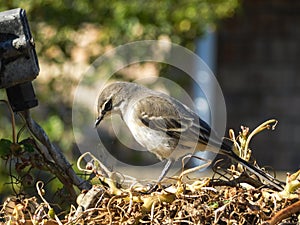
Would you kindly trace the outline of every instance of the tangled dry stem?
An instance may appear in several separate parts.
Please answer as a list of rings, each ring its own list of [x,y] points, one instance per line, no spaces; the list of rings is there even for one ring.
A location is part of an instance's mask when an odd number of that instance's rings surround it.
[[[77,210],[73,207],[70,213],[66,215],[64,220],[57,222],[57,216],[51,215],[51,209],[48,204],[44,203],[38,204],[36,198],[26,199],[16,201],[14,206],[8,205],[12,203],[6,203],[2,209],[2,216],[8,221],[21,224],[22,221],[31,220],[33,224],[42,224],[43,221],[52,221],[53,224],[123,224],[121,225],[130,224],[267,224],[274,225],[283,220],[289,224],[297,224],[299,220],[299,198],[289,199],[278,199],[275,190],[264,188],[259,189],[255,188],[247,189],[239,185],[235,187],[225,186],[213,186],[205,179],[200,179],[182,183],[178,186],[174,186],[177,192],[172,191],[170,187],[156,191],[150,194],[144,194],[135,191],[123,190],[117,195],[113,193],[109,186],[96,186],[98,191],[89,207],[76,214]]]
[[[213,177],[199,178],[188,178],[189,172],[185,171],[177,177],[173,177],[168,186],[161,186],[155,191],[151,193],[146,193],[147,187],[141,184],[133,178],[122,174],[117,174],[109,171],[104,165],[91,155],[92,159],[85,168],[81,168],[81,161],[88,153],[79,159],[78,164],[79,169],[83,171],[93,173],[99,182],[89,190],[79,195],[77,201],[78,207],[71,206],[70,212],[60,220],[51,207],[42,196],[42,185],[37,186],[43,203],[38,204],[36,198],[17,200],[10,199],[2,206],[1,215],[3,221],[8,221],[12,224],[20,224],[20,221],[31,221],[31,224],[48,224],[45,222],[52,222],[52,224],[66,224],[70,225],[77,224],[118,224],[122,225],[141,224],[197,224],[201,225],[212,224],[262,224],[266,225],[285,224],[299,224],[300,218],[300,199],[299,194],[300,180],[300,170],[292,175],[288,174],[284,190],[279,192],[266,185],[256,177],[250,174],[239,166],[225,166],[219,160],[214,164],[213,169],[214,173]],[[250,136],[247,129],[243,129],[237,138],[236,144],[238,152],[247,158],[251,152],[247,149],[250,141],[248,138],[267,128],[271,128],[271,124],[277,121],[272,120],[260,125]],[[124,179],[112,179],[120,176]],[[231,138],[236,136],[231,131]],[[117,180],[123,180],[120,184]]]

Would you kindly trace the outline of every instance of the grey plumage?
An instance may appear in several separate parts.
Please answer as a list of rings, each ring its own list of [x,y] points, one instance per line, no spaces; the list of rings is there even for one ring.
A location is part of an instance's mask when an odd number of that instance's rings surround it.
[[[116,82],[105,87],[99,96],[98,101],[98,117],[95,123],[95,127],[100,123],[103,118],[112,113],[118,113],[126,124],[137,142],[138,142],[149,151],[154,154],[161,160],[168,159],[167,163],[158,180],[161,181],[167,173],[173,162],[188,154],[192,154],[196,151],[210,151],[226,155],[240,163],[261,178],[278,189],[282,189],[280,183],[270,176],[239,157],[232,151],[233,143],[229,141],[223,142],[210,127],[207,123],[200,119],[198,115],[189,108],[177,100],[165,94],[151,90],[138,84],[126,82]]]

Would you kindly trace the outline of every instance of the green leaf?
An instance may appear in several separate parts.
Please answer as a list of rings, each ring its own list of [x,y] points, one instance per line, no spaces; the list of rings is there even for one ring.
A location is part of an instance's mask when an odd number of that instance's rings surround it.
[[[49,217],[52,219],[54,219],[56,214],[55,213],[54,209],[52,208],[50,208],[48,212]]]
[[[0,139],[0,156],[3,157],[1,156],[6,156],[10,154],[11,152],[11,146],[12,142],[10,140],[4,139]]]
[[[35,147],[34,140],[31,138],[27,138],[25,139],[20,142],[19,143],[22,149],[27,152],[31,152],[30,153],[35,151]]]
[[[24,143],[22,146],[25,151],[30,152],[34,152],[34,146],[33,145],[28,143]]]
[[[217,208],[219,207],[219,203],[217,202],[211,202],[210,204],[209,202],[209,207],[212,208],[216,209]]]

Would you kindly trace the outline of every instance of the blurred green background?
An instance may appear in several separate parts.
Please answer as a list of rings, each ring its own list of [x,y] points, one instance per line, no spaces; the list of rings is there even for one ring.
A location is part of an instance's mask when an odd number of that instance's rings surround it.
[[[239,0],[194,0],[188,1],[182,0],[124,1],[91,0],[87,1],[75,0],[2,0],[0,4],[0,11],[21,7],[26,10],[32,33],[35,40],[40,67],[40,74],[34,82],[35,91],[40,105],[32,110],[33,118],[45,129],[51,140],[61,148],[69,161],[74,164],[78,156],[74,142],[72,130],[72,110],[73,94],[81,75],[96,58],[111,48],[134,41],[151,39],[155,40],[166,39],[195,51],[195,40],[200,37],[208,26],[217,27],[219,20],[232,16],[239,7]],[[9,162],[0,159],[0,187],[1,199],[11,193],[11,185],[5,183],[10,181],[8,174],[15,171],[9,171]],[[11,139],[11,132],[10,117],[4,103],[0,108],[0,138]],[[54,181],[50,188],[54,191],[61,187]],[[0,90],[0,99],[6,99],[5,90]],[[17,116],[17,129],[21,128],[22,122]]]

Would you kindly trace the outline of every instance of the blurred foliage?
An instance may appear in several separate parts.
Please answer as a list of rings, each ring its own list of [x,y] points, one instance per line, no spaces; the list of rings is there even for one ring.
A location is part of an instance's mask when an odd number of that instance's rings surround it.
[[[88,1],[74,0],[29,0],[25,1],[21,0],[4,0],[0,7],[0,10],[5,10],[10,8],[21,7],[27,10],[28,17],[30,21],[35,38],[39,45],[37,49],[40,54],[55,45],[61,50],[66,58],[71,57],[71,50],[77,43],[77,38],[76,33],[87,24],[93,24],[99,29],[100,33],[97,44],[103,47],[108,45],[115,46],[126,43],[131,41],[149,39],[158,39],[162,34],[170,37],[171,41],[189,48],[193,47],[195,38],[202,34],[204,28],[209,24],[215,24],[219,19],[233,15],[234,11],[238,5],[238,0],[167,0],[161,1],[157,0],[151,1],[127,1],[123,0],[113,1],[101,0],[103,1],[92,0]],[[53,58],[56,62],[65,63],[61,58]],[[47,26],[47,29],[40,29],[42,26]]]
[[[194,50],[195,39],[201,35],[207,26],[216,26],[219,20],[233,15],[239,4],[239,0],[175,0],[131,1],[119,0],[113,1],[101,0],[91,0],[87,1],[75,0],[2,0],[0,4],[0,11],[21,7],[26,10],[32,33],[36,43],[36,49],[39,59],[41,71],[39,76],[34,82],[36,94],[40,104],[32,110],[33,116],[41,124],[52,140],[59,144],[69,158],[75,157],[73,153],[72,114],[73,93],[82,73],[86,70],[91,62],[106,51],[116,46],[137,40],[154,39],[166,39],[190,49]],[[11,138],[11,133],[9,116],[1,105],[0,120],[1,125],[0,138]],[[3,89],[0,93],[1,99],[6,98]]]

